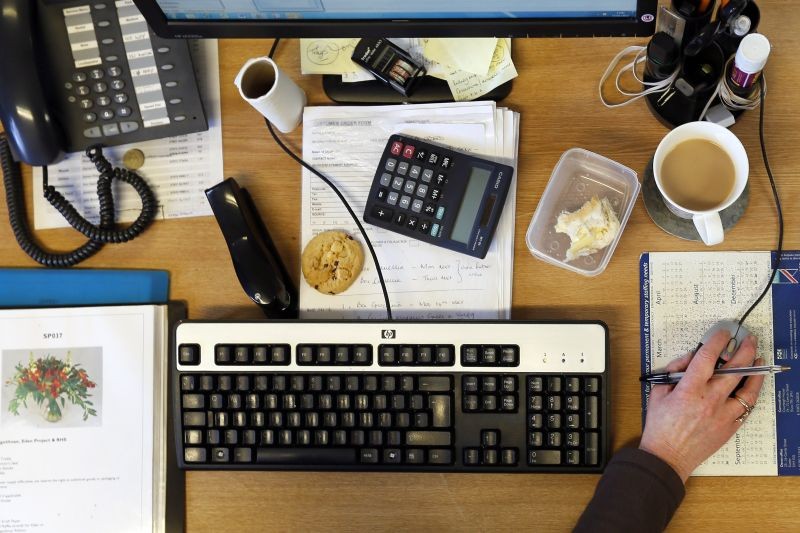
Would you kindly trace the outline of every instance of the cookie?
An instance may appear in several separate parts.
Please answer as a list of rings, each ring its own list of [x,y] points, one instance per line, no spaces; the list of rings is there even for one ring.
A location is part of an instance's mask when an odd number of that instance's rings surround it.
[[[302,272],[305,279],[310,285],[320,292],[327,294],[337,294],[347,289],[355,280],[361,272],[364,262],[364,255],[360,243],[347,234],[341,231],[326,231],[317,235],[308,243],[303,251],[301,261]]]

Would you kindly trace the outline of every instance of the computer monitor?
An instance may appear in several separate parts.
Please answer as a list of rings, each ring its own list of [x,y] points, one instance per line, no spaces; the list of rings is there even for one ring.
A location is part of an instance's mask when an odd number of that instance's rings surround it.
[[[386,0],[133,0],[154,31],[163,37],[192,38],[298,37],[305,38],[384,37],[529,37],[555,36],[620,36],[649,35],[654,32],[658,0],[438,0],[408,0],[390,2]],[[328,96],[339,103],[362,103],[379,104],[405,102],[439,102],[453,99],[446,81],[428,77],[408,98],[377,82],[343,83],[340,76],[323,76],[323,87]],[[511,90],[511,82],[507,82],[482,98],[500,100]]]
[[[384,0],[133,0],[155,32],[166,37],[191,38],[282,37],[466,37],[615,36],[649,35],[654,32],[658,0],[438,0],[408,0],[391,2]]]

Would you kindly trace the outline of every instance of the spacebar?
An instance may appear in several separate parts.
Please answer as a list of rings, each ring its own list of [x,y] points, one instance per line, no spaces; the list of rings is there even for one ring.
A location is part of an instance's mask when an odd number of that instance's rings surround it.
[[[303,465],[348,465],[357,463],[356,450],[352,448],[258,448],[256,455],[256,462],[260,464]]]

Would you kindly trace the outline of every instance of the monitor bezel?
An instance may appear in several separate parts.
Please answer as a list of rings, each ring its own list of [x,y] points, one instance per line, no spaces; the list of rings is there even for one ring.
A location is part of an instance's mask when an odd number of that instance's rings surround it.
[[[166,38],[343,38],[370,37],[599,37],[608,36],[646,36],[654,34],[658,0],[637,0],[637,17],[617,18],[526,19],[475,19],[343,20],[339,21],[323,20],[169,20],[154,0],[133,0],[155,33]]]

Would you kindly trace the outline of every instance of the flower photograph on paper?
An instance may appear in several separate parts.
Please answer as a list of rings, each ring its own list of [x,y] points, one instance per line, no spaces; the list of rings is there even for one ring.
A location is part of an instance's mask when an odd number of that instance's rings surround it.
[[[2,383],[0,426],[51,428],[101,426],[100,406],[101,402],[102,348],[60,348],[33,350],[6,350],[2,352],[0,364]]]

